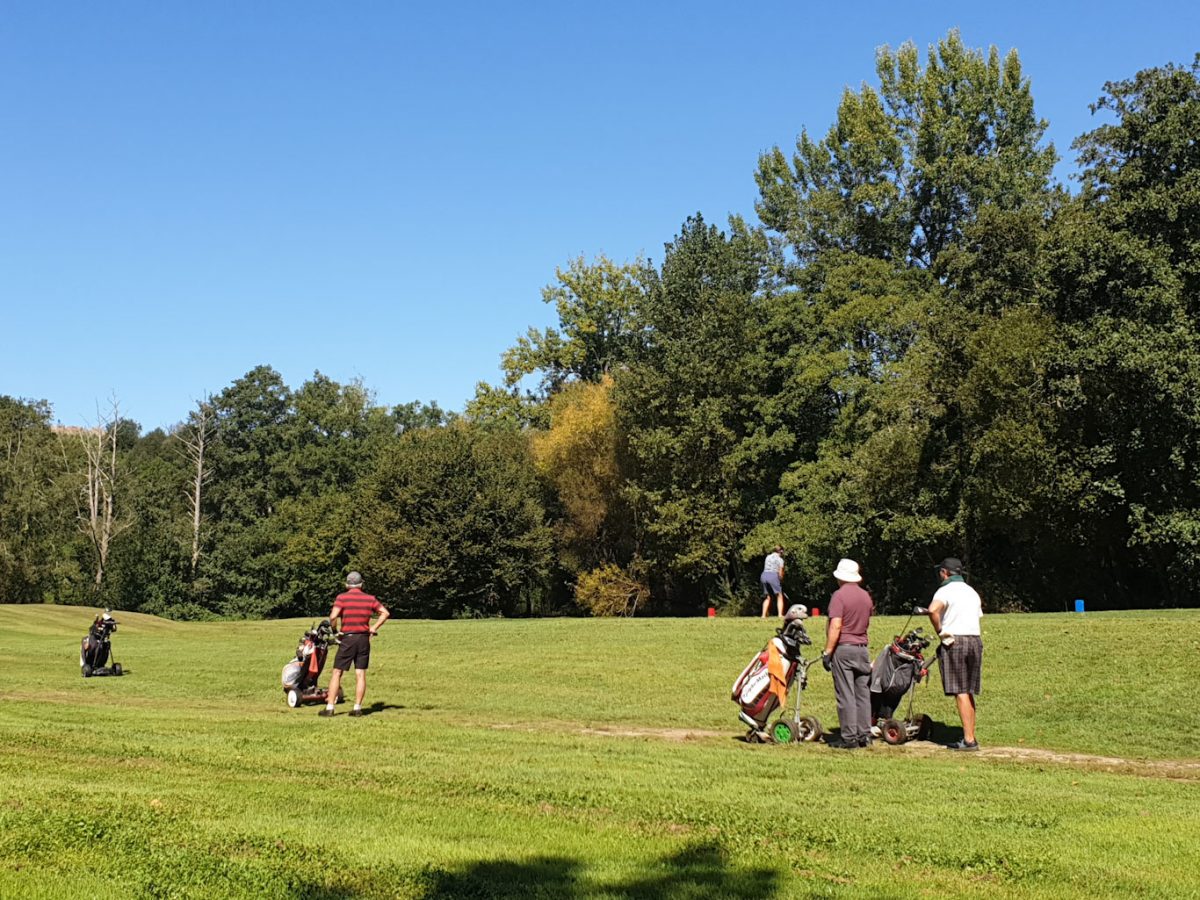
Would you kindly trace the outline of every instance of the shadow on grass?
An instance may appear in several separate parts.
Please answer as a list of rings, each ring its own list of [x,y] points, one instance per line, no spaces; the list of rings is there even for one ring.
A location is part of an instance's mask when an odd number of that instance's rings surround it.
[[[675,900],[747,900],[770,897],[776,893],[778,874],[774,869],[759,868],[749,869],[731,868],[723,848],[713,842],[690,846],[654,862],[625,881],[597,883],[584,879],[580,862],[562,857],[543,857],[520,861],[503,860],[476,863],[456,871],[436,873],[421,900],[449,900],[453,898],[575,898],[614,897]]]
[[[375,702],[362,706],[362,716],[367,716],[391,710],[403,710],[409,708],[403,705],[380,702]],[[350,716],[352,708],[352,702],[342,701],[336,707],[336,717]],[[324,704],[320,703],[308,703],[304,705],[320,712]]]
[[[389,710],[402,710],[408,708],[401,704],[393,704],[377,701],[364,706],[362,710],[364,715],[371,715]]]
[[[927,740],[934,743],[948,745],[963,740],[964,734],[961,724],[955,725],[932,720]]]

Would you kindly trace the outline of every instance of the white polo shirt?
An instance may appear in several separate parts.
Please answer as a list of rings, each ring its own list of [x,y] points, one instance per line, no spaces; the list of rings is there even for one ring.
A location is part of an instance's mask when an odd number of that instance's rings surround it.
[[[981,635],[980,623],[982,615],[981,598],[973,588],[961,581],[950,581],[938,589],[933,596],[933,602],[940,601],[944,603],[941,626],[943,634],[956,635]]]

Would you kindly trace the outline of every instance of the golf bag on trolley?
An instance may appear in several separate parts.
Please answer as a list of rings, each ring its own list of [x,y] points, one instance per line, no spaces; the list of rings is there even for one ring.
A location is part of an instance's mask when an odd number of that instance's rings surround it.
[[[111,636],[117,629],[117,621],[112,617],[110,609],[105,609],[101,615],[96,616],[86,635],[81,641],[80,664],[82,676],[86,678],[94,676],[119,676],[123,674],[122,666],[114,661],[110,667],[108,664],[111,652]]]
[[[304,633],[299,643],[293,660],[284,666],[281,675],[282,686],[288,706],[294,708],[306,702],[327,702],[328,692],[318,687],[318,680],[326,661],[330,646],[338,644],[339,635],[335,634],[327,618]],[[343,699],[339,688],[338,703]]]
[[[927,676],[933,660],[926,661],[922,652],[932,643],[920,627],[902,635],[898,635],[877,657],[873,665],[870,683],[871,715],[873,725],[879,729],[879,734],[888,744],[899,744],[914,738],[925,739],[932,723],[926,715],[912,716],[912,708],[916,686]],[[896,718],[896,711],[903,703],[908,694],[908,707],[903,718]]]
[[[739,719],[748,726],[747,741],[759,742],[817,741],[823,733],[816,717],[799,715],[802,691],[807,687],[807,670],[815,660],[804,660],[800,647],[812,644],[803,624],[808,615],[806,606],[797,604],[790,607],[785,616],[785,624],[759,653],[754,656],[732,686],[731,699],[739,705]],[[784,710],[774,724],[768,728],[768,720],[775,711],[785,706],[787,697],[794,685],[798,685],[795,694],[795,707],[793,711]]]

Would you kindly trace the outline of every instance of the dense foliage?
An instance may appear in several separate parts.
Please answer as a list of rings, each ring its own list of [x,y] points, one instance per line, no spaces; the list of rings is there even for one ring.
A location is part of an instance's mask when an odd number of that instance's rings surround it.
[[[776,542],[785,545],[791,596],[818,604],[839,556],[858,558],[881,607],[897,610],[932,590],[930,565],[945,555],[962,556],[990,609],[1061,609],[1079,596],[1100,607],[1196,605],[1200,548],[1200,56],[1189,66],[1165,65],[1107,85],[1093,109],[1101,124],[1076,140],[1078,190],[1054,183],[1056,158],[1017,55],[966,48],[954,31],[923,57],[911,44],[877,54],[877,84],[847,91],[825,136],[801,134],[791,155],[775,148],[757,161],[757,223],[732,217],[724,230],[694,215],[666,246],[662,262],[572,259],[544,292],[559,325],[530,331],[502,356],[503,383],[480,385],[461,416],[418,404],[381,406],[361,384],[340,385],[319,374],[295,390],[264,365],[199,404],[175,430],[144,434],[114,408],[92,429],[58,429],[47,404],[0,396],[0,599],[101,602],[180,617],[288,615],[321,610],[349,567],[358,567],[400,613],[427,616],[539,614],[558,611],[696,613],[711,605],[742,612],[753,605],[762,553]]]

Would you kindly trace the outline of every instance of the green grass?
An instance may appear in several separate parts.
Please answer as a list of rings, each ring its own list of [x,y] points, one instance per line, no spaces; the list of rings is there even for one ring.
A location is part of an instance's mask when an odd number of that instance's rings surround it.
[[[1200,678],[1200,611],[987,617],[979,734],[986,752],[965,759],[923,743],[846,754],[816,745],[754,746],[741,743],[729,684],[774,628],[756,619],[392,622],[375,645],[367,703],[383,707],[363,719],[318,719],[315,708],[287,709],[277,677],[308,621],[184,624],[124,613],[113,646],[128,676],[83,680],[77,666],[78,644],[92,613],[78,608],[5,606],[0,662],[0,897],[654,897],[689,898],[973,896],[994,897],[1200,896],[1200,716],[1193,701]],[[837,724],[829,678],[817,666],[804,705],[830,726]],[[935,680],[917,705],[952,730],[958,720]],[[886,617],[874,623],[873,651],[902,623]],[[1035,749],[1122,759],[1056,759]]]

